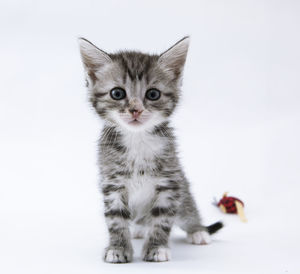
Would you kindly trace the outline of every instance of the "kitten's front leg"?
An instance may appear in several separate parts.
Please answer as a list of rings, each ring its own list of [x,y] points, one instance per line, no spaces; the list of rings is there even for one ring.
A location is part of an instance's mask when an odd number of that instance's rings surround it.
[[[158,262],[167,261],[171,259],[170,251],[168,247],[168,243],[170,231],[173,224],[175,216],[177,212],[178,202],[178,187],[174,183],[167,186],[156,186],[157,196],[154,203],[150,213],[151,214],[150,227],[149,233],[143,249],[143,260],[148,261]]]
[[[109,246],[106,248],[104,258],[105,261],[111,263],[126,263],[132,261],[133,250],[130,239],[129,225],[128,222],[130,218],[130,213],[128,209],[125,189],[124,185],[109,183],[111,184],[105,184],[101,187],[104,195],[105,211],[105,217],[108,228],[110,240]]]

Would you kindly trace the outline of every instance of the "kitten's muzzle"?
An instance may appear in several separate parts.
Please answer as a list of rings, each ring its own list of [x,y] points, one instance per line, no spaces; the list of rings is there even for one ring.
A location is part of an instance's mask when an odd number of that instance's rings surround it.
[[[133,109],[129,109],[130,114],[131,113],[133,118],[136,119],[140,116],[143,111],[144,110]]]

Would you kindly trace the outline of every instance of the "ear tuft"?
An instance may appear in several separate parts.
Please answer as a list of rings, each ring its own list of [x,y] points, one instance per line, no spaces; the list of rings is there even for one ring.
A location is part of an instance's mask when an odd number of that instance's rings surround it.
[[[99,69],[106,64],[112,61],[108,54],[101,50],[93,44],[84,38],[79,38],[78,41],[79,41],[80,51],[83,63],[84,63],[85,68],[88,72],[92,71],[94,72]]]
[[[181,77],[186,59],[187,54],[190,40],[189,36],[187,36],[182,39],[176,43],[170,48],[166,51],[161,54],[159,58],[159,62],[162,66],[171,71],[173,71],[176,77],[177,78]]]

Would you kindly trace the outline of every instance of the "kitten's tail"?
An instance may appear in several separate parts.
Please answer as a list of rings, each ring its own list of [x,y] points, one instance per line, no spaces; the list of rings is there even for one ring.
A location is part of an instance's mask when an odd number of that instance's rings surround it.
[[[213,234],[217,232],[219,230],[224,227],[223,223],[219,221],[219,222],[214,223],[206,227],[207,231],[209,234]]]

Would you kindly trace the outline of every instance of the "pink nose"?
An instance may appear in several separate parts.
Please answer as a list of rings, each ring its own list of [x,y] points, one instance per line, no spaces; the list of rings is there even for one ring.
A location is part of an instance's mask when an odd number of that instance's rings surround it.
[[[130,109],[129,108],[129,112],[133,115],[131,116],[135,119],[138,118],[143,111],[144,110]]]

